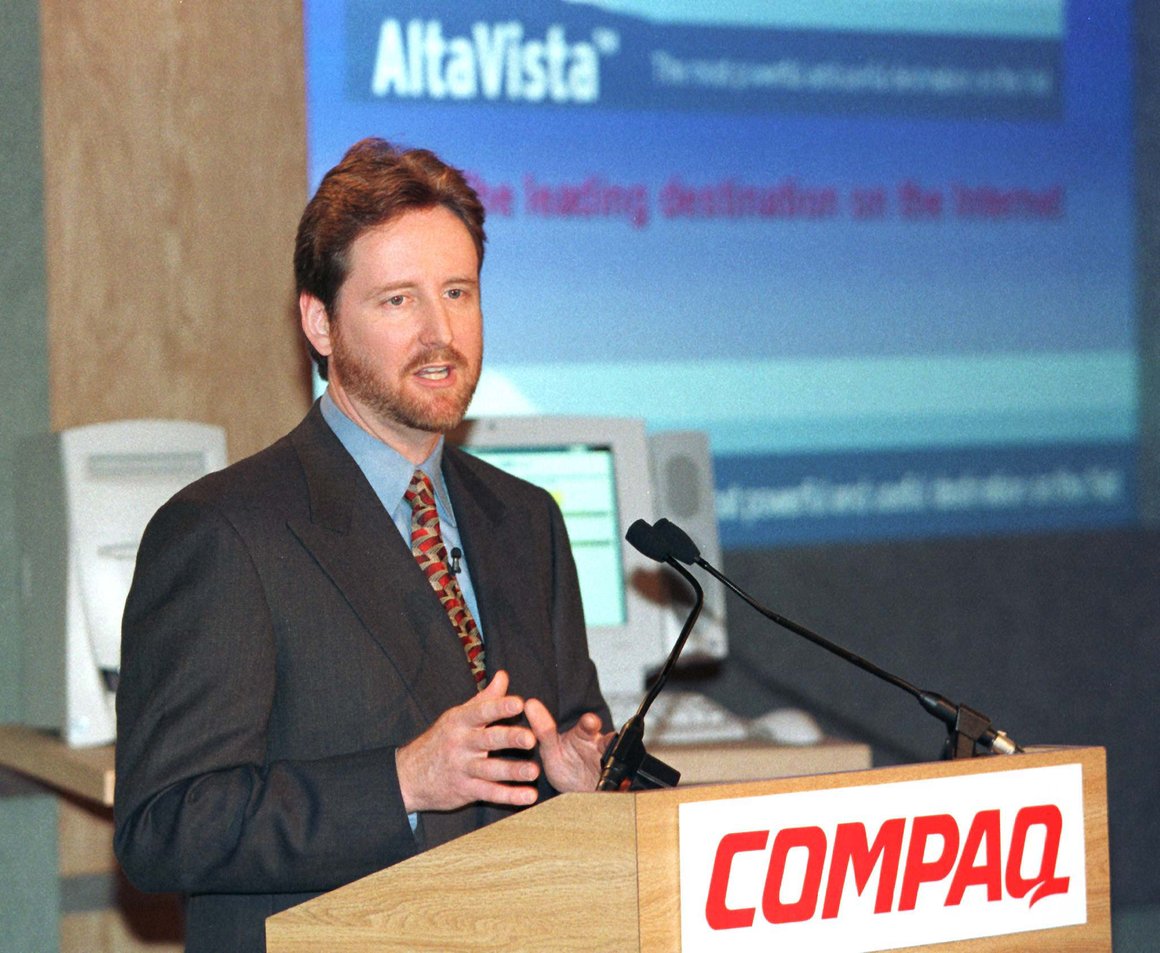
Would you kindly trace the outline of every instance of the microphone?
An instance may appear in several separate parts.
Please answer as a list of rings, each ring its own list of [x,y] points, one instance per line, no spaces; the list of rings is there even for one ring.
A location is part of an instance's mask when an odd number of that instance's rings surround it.
[[[955,704],[936,692],[920,689],[898,676],[765,607],[701,557],[698,547],[680,527],[663,517],[652,528],[658,541],[655,545],[673,558],[690,565],[695,564],[704,569],[766,618],[910,694],[917,699],[925,710],[946,724],[948,734],[943,757],[949,759],[973,756],[977,744],[997,754],[1015,754],[1024,750],[1003,731],[994,728],[990,717],[967,706]]]
[[[703,590],[694,577],[677,561],[679,554],[666,538],[643,520],[636,520],[626,534],[627,541],[648,558],[668,564],[686,580],[694,591],[695,600],[680,633],[663,666],[638,709],[637,715],[641,720],[666,683],[703,608],[704,596]]]
[[[462,556],[462,551],[457,547],[453,547],[449,553],[450,559],[450,563],[448,570],[452,576],[457,576],[461,570],[460,560]]]
[[[656,561],[668,563],[690,583],[695,595],[694,605],[664,665],[650,687],[635,714],[628,719],[608,748],[603,758],[601,774],[597,787],[600,791],[673,787],[679,782],[680,772],[646,752],[643,743],[646,713],[668,679],[700,613],[704,602],[703,590],[691,574],[671,556],[666,541],[646,521],[637,519],[626,533],[626,540],[642,554]]]

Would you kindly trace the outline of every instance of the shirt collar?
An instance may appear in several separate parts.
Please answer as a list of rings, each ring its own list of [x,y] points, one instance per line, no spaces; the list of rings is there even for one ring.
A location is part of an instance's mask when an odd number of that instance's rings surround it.
[[[456,526],[455,520],[442,470],[442,458],[444,439],[441,435],[430,455],[418,467],[388,445],[366,431],[347,416],[326,391],[320,399],[320,409],[324,419],[359,466],[387,511],[393,513],[400,504],[416,469],[421,469],[430,477],[435,491],[441,521]]]

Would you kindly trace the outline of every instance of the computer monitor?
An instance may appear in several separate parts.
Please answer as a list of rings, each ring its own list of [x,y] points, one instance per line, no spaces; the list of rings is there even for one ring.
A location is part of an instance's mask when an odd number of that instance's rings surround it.
[[[512,416],[467,420],[448,439],[487,462],[549,490],[562,510],[578,570],[590,650],[606,697],[640,698],[647,674],[657,669],[669,651],[662,606],[663,592],[658,564],[641,555],[624,540],[627,529],[637,518],[654,521],[649,452],[643,420],[628,418],[553,416]]]

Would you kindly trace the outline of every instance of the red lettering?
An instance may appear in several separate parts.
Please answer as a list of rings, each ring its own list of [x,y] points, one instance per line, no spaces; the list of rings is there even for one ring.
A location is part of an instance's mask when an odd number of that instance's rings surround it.
[[[910,843],[905,866],[898,910],[914,910],[916,905],[918,889],[922,883],[943,880],[951,870],[958,854],[959,832],[954,818],[949,814],[916,817],[913,822]],[[933,836],[941,837],[943,843],[941,852],[932,861],[925,860],[927,842]]]
[[[978,885],[986,886],[988,902],[1002,900],[1002,868],[1000,830],[1000,813],[998,809],[979,812],[974,819],[965,841],[946,901],[948,907],[961,903],[966,887]],[[983,864],[974,864],[981,847],[984,852]]]
[[[880,859],[882,863],[874,911],[878,913],[890,912],[900,860],[905,823],[904,817],[886,820],[879,830],[872,847],[868,845],[866,829],[862,823],[840,823],[836,829],[822,918],[832,918],[838,915],[848,866],[852,870],[857,893],[861,895]]]
[[[765,849],[769,831],[751,831],[728,834],[722,837],[716,852],[706,903],[705,914],[708,925],[713,929],[718,930],[752,926],[755,916],[755,908],[730,908],[726,906],[726,896],[733,858],[738,853]]]
[[[818,826],[785,829],[779,832],[772,847],[769,869],[762,900],[762,908],[765,918],[772,924],[806,921],[814,915],[821,886],[821,875],[826,855],[827,843],[825,834]],[[809,853],[801,897],[792,903],[783,903],[780,896],[786,858],[789,852],[796,848],[805,848]]]
[[[1022,808],[1016,816],[1006,870],[1006,885],[1008,893],[1015,898],[1021,898],[1031,892],[1029,907],[1044,897],[1068,892],[1070,877],[1056,877],[1055,872],[1062,832],[1062,814],[1057,806],[1049,804]],[[1044,850],[1038,873],[1032,879],[1025,879],[1021,874],[1028,832],[1032,826],[1042,826],[1045,830]]]
[[[951,879],[944,906],[960,906],[969,887],[984,887],[988,903],[1002,901],[1005,893],[1016,900],[1027,897],[1029,907],[1048,896],[1068,893],[1071,878],[1056,875],[1063,832],[1063,816],[1057,805],[1047,804],[1022,808],[1016,814],[1005,864],[1000,809],[978,811],[964,839],[954,817],[948,814],[917,816],[910,821],[910,836],[896,910],[915,910],[921,885]],[[852,877],[857,895],[865,893],[873,875],[878,872],[874,913],[891,912],[908,818],[884,820],[871,843],[864,822],[841,823],[835,827],[831,852],[824,829],[814,826],[782,829],[773,840],[762,896],[761,912],[770,924],[803,922],[815,917],[828,854],[830,862],[821,919],[838,918],[847,881]],[[705,907],[706,923],[715,930],[753,927],[756,908],[727,906],[727,896],[734,858],[740,853],[766,850],[770,830],[730,833],[721,838],[716,851]],[[805,850],[805,872],[798,897],[782,899],[787,860],[793,850]],[[1043,849],[1035,875],[1025,877],[1025,866],[1035,867],[1035,857],[1027,857],[1030,832],[1042,828]]]

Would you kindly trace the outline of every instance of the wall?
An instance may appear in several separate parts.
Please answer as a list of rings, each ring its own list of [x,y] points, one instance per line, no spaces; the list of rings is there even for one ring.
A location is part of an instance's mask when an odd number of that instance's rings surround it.
[[[986,713],[1021,744],[1093,744],[1107,747],[1113,901],[1119,906],[1160,903],[1160,883],[1154,875],[1154,859],[1160,848],[1160,757],[1152,743],[1160,658],[1160,530],[963,539],[727,554],[726,568],[739,584],[779,613],[822,634],[915,684]],[[910,696],[764,620],[738,600],[729,601],[730,658],[721,675],[708,686],[708,692],[750,716],[784,704],[814,712],[831,733],[872,744],[876,765],[938,759],[946,730]]]
[[[0,256],[0,318],[6,331],[4,372],[0,376],[0,482],[0,718],[7,720],[16,718],[19,678],[19,632],[17,590],[18,575],[12,479],[15,453],[20,437],[47,429],[49,418],[45,310],[46,306],[41,159],[38,19],[36,0],[12,0],[0,8],[0,124],[0,232],[4,237],[4,254]]]
[[[41,163],[38,9],[35,0],[8,0],[0,6],[0,189],[0,231],[5,249],[0,258],[0,319],[6,332],[4,370],[0,375],[0,563],[0,719],[11,721],[18,716],[20,674],[18,582],[12,479],[14,454],[21,436],[48,428],[48,404]],[[54,801],[26,782],[0,771],[0,924],[0,946],[17,951],[52,949],[55,939],[55,906],[60,898],[55,872],[56,831]],[[24,858],[32,858],[37,866],[25,865]]]
[[[294,316],[291,264],[293,233],[306,196],[301,10],[296,0],[249,4],[168,0],[107,5],[56,0],[8,0],[0,8],[0,124],[0,232],[6,237],[0,272],[6,352],[0,390],[4,411],[0,428],[0,719],[16,719],[19,678],[19,622],[12,475],[18,439],[29,434],[119,418],[148,417],[202,420],[226,427],[232,459],[253,452],[290,429],[309,404],[308,372]]]
[[[4,409],[0,431],[0,720],[17,720],[20,677],[19,569],[14,536],[12,465],[20,436],[107,420],[141,417],[201,420],[225,426],[232,459],[253,452],[290,429],[309,405],[309,382],[293,309],[292,240],[306,194],[301,6],[297,0],[238,3],[227,0],[124,0],[115,4],[65,0],[5,0],[0,6],[0,234],[5,235],[0,277],[6,351],[0,393]],[[57,801],[15,777],[0,771],[0,894],[15,903],[0,903],[0,951],[155,949],[174,940],[171,907],[156,936],[140,904],[124,924],[87,909],[126,896],[107,851],[97,855],[83,845],[109,841],[108,812],[73,811],[59,839]],[[63,912],[69,929],[58,939],[58,914]]]
[[[296,0],[238,3],[225,0],[131,0],[115,5],[59,0],[6,0],[0,7],[0,231],[0,299],[7,331],[0,450],[0,718],[13,719],[19,666],[10,475],[13,449],[20,434],[130,416],[185,417],[225,424],[235,459],[287,430],[307,406],[306,377],[291,315],[290,238],[305,195],[300,8]],[[1151,743],[1160,611],[1160,533],[1144,530],[727,554],[727,569],[771,605],[921,684],[988,712],[1022,742],[1097,742],[1109,746],[1114,895],[1119,906],[1158,902],[1160,891],[1150,862],[1160,848],[1156,811],[1160,766]],[[780,633],[731,602],[733,658],[708,690],[747,713],[785,702],[808,705],[835,730],[871,741],[882,761],[934,757],[942,731],[912,700]],[[1160,11],[1137,3],[1140,34],[1141,295],[1147,512],[1160,519],[1154,476],[1160,469],[1160,283],[1158,58]],[[55,863],[51,801],[6,778],[0,781],[0,892],[20,882],[25,892],[55,904],[54,885],[38,875]],[[18,922],[5,912],[0,949],[42,949],[35,909]]]
[[[1022,743],[1097,744],[1107,746],[1113,903],[1116,911],[1146,910],[1153,937],[1130,949],[1149,949],[1160,921],[1160,880],[1153,871],[1160,848],[1160,755],[1155,746],[1153,715],[1160,687],[1160,4],[1136,3],[1136,123],[1141,415],[1140,492],[1144,527],[1137,530],[944,540],[726,554],[727,569],[744,587],[778,611],[917,684],[984,711]],[[718,677],[705,683],[706,691],[749,715],[784,704],[805,706],[835,733],[872,743],[878,764],[937,757],[943,729],[910,697],[762,620],[738,601],[729,602],[731,658]]]
[[[1140,319],[1141,454],[1140,458],[1141,512],[1150,523],[1160,526],[1160,5],[1137,1],[1134,12],[1136,29],[1136,115],[1135,120],[1137,209],[1138,311]]]
[[[188,418],[224,425],[233,458],[252,453],[286,431],[300,418],[307,401],[305,366],[293,313],[291,262],[293,234],[306,194],[301,12],[294,0],[250,4],[216,0],[127,0],[114,5],[43,0],[43,86],[49,383],[52,428],[130,417]]]

